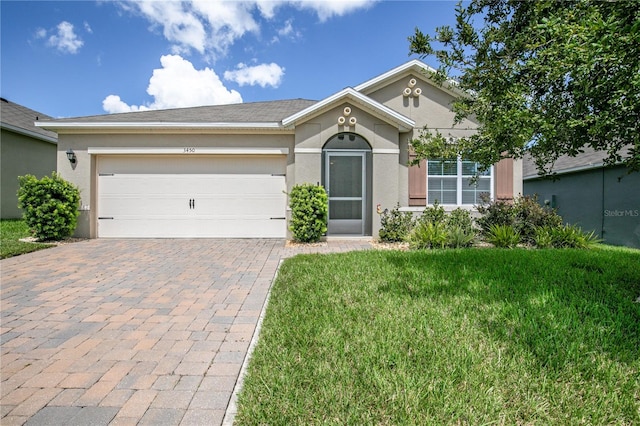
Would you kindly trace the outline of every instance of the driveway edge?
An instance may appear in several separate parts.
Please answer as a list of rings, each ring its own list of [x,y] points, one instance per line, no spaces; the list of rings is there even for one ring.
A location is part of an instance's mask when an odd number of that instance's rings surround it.
[[[245,377],[247,373],[248,366],[259,337],[266,310],[269,304],[273,285],[278,276],[279,271],[284,259],[280,259],[273,278],[270,285],[254,332],[245,357],[237,380],[232,393],[230,401],[225,412],[222,424],[224,426],[233,426],[234,421],[238,410],[238,396],[243,386]]]

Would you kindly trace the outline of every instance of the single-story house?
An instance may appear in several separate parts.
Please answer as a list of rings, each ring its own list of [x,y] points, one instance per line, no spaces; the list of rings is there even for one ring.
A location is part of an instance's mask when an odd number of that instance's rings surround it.
[[[594,231],[605,243],[640,248],[640,173],[628,173],[628,169],[620,165],[605,166],[603,161],[607,156],[606,152],[585,148],[585,152],[574,157],[562,156],[555,162],[553,170],[556,174],[555,179],[538,177],[538,170],[530,157],[525,157],[523,164],[523,190],[525,195],[537,195],[540,202],[556,209],[565,222],[577,225],[587,232]]]
[[[0,179],[1,185],[0,218],[5,219],[22,218],[22,212],[18,207],[17,192],[19,188],[18,176],[31,174],[39,178],[49,175],[57,169],[57,133],[37,126],[33,122],[52,120],[49,116],[9,101],[0,97]]]
[[[462,206],[473,208],[482,193],[501,198],[510,198],[522,191],[521,162],[508,159],[500,162],[473,187],[468,184],[469,175],[475,174],[475,164],[461,159],[410,167],[409,143],[426,124],[454,137],[473,133],[476,124],[468,120],[452,129],[454,114],[449,106],[458,89],[453,83],[438,87],[426,76],[427,64],[413,60],[354,87],[348,87],[319,101],[300,99],[174,109],[61,119],[38,123],[41,127],[58,132],[58,172],[81,188],[82,206],[77,235],[91,238],[126,237],[211,237],[286,238],[289,213],[287,194],[297,183],[323,184],[329,195],[328,236],[377,236],[380,226],[378,209],[393,208],[399,203],[403,209],[420,211],[437,200],[447,208]]]

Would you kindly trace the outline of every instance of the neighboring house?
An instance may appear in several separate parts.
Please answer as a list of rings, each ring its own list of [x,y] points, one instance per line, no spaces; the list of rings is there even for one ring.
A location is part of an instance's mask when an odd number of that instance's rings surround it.
[[[553,171],[557,173],[556,180],[549,178],[542,178],[537,175],[538,171],[531,158],[525,158],[523,162],[523,171],[524,177],[523,188],[525,196],[537,194],[539,202],[554,207],[566,222],[580,226],[585,231],[593,231],[608,244],[619,245],[640,248],[640,173],[628,173],[628,169],[622,166],[603,166],[603,160],[607,157],[607,153],[586,148],[584,153],[574,157],[562,156],[555,162]]]
[[[474,207],[483,191],[494,197],[510,198],[521,192],[521,163],[505,159],[481,179],[479,188],[467,186],[467,175],[476,171],[473,163],[458,161],[409,167],[409,142],[426,124],[452,136],[468,135],[477,126],[468,120],[451,130],[454,116],[450,104],[457,90],[453,84],[438,88],[423,74],[429,67],[415,59],[353,88],[347,88],[320,101],[300,99],[117,114],[54,120],[38,125],[59,133],[58,172],[81,188],[82,212],[76,235],[90,237],[246,237],[287,238],[288,201],[286,194],[296,184],[311,183],[324,185],[329,195],[328,235],[377,236],[380,226],[377,208],[391,208],[399,204],[406,209],[420,210],[437,199],[448,208],[459,206]],[[67,158],[67,152],[76,158],[72,164]]]
[[[0,180],[1,184],[0,219],[18,218],[22,217],[22,211],[18,208],[17,191],[19,187],[18,176],[31,174],[39,178],[50,174],[56,170],[57,133],[33,125],[38,120],[50,121],[52,117],[11,102],[0,97]]]

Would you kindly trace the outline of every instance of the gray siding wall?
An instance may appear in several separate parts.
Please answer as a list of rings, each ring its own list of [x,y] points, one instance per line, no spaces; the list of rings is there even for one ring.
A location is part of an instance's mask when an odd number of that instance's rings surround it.
[[[608,244],[640,248],[640,173],[628,174],[626,169],[621,167],[596,169],[561,175],[559,180],[535,179],[524,181],[524,195],[538,194],[538,202],[544,203],[546,199],[555,206],[565,222],[578,225],[585,231],[594,231]]]
[[[39,178],[49,175],[56,170],[56,144],[36,139],[10,131],[2,130],[0,137],[0,180],[1,184],[0,219],[22,218],[22,211],[17,206],[17,191],[19,187],[18,176],[32,174]]]

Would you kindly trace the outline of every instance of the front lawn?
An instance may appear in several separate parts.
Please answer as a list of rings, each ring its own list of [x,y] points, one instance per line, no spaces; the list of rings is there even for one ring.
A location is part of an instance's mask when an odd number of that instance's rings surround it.
[[[24,221],[19,219],[4,219],[0,221],[0,258],[2,259],[50,247],[53,245],[48,244],[25,242],[19,241],[19,240],[30,236],[29,230]]]
[[[478,249],[412,252],[374,251],[329,255],[301,255],[284,262],[274,286],[262,329],[239,400],[238,424],[510,424],[640,424],[640,302],[640,251],[602,248],[591,250],[526,250]]]

